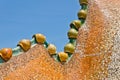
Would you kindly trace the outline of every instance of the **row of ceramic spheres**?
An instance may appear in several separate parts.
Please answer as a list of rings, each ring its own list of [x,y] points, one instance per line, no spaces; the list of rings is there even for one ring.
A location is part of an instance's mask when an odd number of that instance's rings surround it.
[[[78,30],[81,26],[82,24],[80,20],[74,20],[70,25],[71,28],[68,33],[68,36],[70,40],[72,39],[76,39],[78,34]],[[59,52],[58,55],[61,62],[63,62],[67,60],[68,58],[68,53],[73,54],[75,49],[75,45],[72,44],[74,43],[68,43],[64,48],[64,52]],[[12,56],[13,52],[11,48],[4,48],[0,50],[0,56],[4,61],[8,61]],[[18,45],[19,46],[26,52],[27,51],[31,48],[31,44],[30,40],[24,39],[20,41]],[[46,37],[44,35],[40,34],[36,34],[32,37],[35,38],[36,42],[39,43],[44,44],[46,40]],[[47,48],[47,49],[51,56],[52,55],[56,54],[56,48],[53,44],[49,44]],[[85,19],[87,15],[87,11],[85,10],[80,10],[78,13],[78,18],[81,19]],[[79,0],[82,7],[82,5],[87,5],[88,4],[87,0]]]
[[[78,31],[82,24],[83,24],[82,21],[83,20],[85,20],[87,16],[87,12],[86,7],[88,3],[88,1],[86,0],[79,0],[80,4],[83,9],[81,9],[78,13],[78,18],[81,20],[74,20],[70,25],[71,28],[70,29],[68,32],[68,36],[69,40],[70,40],[68,44],[66,44],[64,48],[64,52],[62,52],[58,53],[60,60],[60,61],[64,62],[67,61],[68,57],[68,54],[73,54],[74,53],[76,44],[73,44],[75,43],[71,40],[74,40],[76,42],[77,37],[78,35]]]

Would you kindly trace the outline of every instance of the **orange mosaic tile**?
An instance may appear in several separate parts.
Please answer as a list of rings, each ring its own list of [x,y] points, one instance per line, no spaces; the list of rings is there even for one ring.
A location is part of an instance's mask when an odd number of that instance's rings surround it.
[[[41,45],[39,44],[35,46],[28,51],[18,56],[13,57],[7,62],[0,65],[0,80],[120,80],[120,30],[120,15],[119,17],[120,11],[120,5],[119,0],[88,0],[89,6],[87,20],[79,30],[79,33],[77,37],[77,43],[75,52],[69,62],[63,63],[55,61],[48,53],[46,49]]]

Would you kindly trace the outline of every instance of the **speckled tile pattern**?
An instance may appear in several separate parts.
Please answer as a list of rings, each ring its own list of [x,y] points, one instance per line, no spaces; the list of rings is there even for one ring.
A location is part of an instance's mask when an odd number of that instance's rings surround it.
[[[1,65],[0,68],[1,69],[0,72],[0,77],[1,75],[0,79],[3,80],[38,80],[36,79],[41,80],[60,80],[58,79],[62,80],[64,79],[63,76],[64,72],[63,74],[64,69],[63,65],[62,65],[59,63],[54,61],[53,58],[51,58],[44,48],[44,47],[40,45],[36,45],[35,47],[30,50],[26,53],[24,53],[16,57],[13,57],[10,61],[6,63]]]
[[[6,63],[0,65],[0,80],[120,80],[120,0],[89,0],[89,7],[87,19],[85,23],[79,30],[79,34],[78,36],[76,49],[74,54],[70,61],[68,63],[62,64],[53,60],[43,46],[39,45],[37,45],[31,49],[27,52],[20,55],[12,58],[11,60]]]
[[[83,63],[82,65],[83,69],[81,69],[83,76],[82,75],[83,79],[81,80],[120,80],[120,51],[119,47],[120,43],[120,22],[120,0],[89,0],[89,5],[88,16],[86,22],[83,27],[79,30],[78,42],[77,45],[76,53],[80,54],[80,55],[83,59]],[[88,60],[89,63],[86,63],[88,61],[85,60]],[[84,69],[88,71],[83,71]],[[83,64],[85,65],[85,67],[84,68]],[[82,62],[81,60],[80,63]],[[86,68],[86,64],[87,66]]]

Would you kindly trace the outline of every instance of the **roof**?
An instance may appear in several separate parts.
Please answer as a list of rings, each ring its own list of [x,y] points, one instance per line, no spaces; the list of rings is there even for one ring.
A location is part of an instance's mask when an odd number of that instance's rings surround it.
[[[21,80],[25,79],[26,80],[30,79],[34,80],[38,79],[39,80],[75,80],[82,80],[86,79],[95,80],[107,79],[111,80],[116,79],[114,80],[119,80],[120,66],[120,57],[119,55],[120,51],[119,47],[120,41],[120,35],[119,37],[120,31],[120,25],[118,24],[120,21],[120,16],[115,16],[120,14],[120,9],[119,4],[120,4],[118,0],[109,0],[111,1],[105,0],[100,0],[102,1],[94,0],[89,0],[89,7],[88,16],[86,21],[80,29],[79,29],[77,38],[76,43],[76,47],[74,52],[71,58],[68,62],[55,61],[44,46],[43,44],[37,44],[31,48],[27,51],[22,53],[17,56],[13,56],[9,61],[0,65],[0,79],[9,80],[7,79],[17,80]]]

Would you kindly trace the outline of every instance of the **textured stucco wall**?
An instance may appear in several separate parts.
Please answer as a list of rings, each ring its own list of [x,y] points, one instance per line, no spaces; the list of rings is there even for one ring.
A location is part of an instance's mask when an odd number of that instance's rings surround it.
[[[89,5],[88,16],[86,21],[84,25],[79,30],[79,34],[78,36],[76,49],[74,54],[70,61],[68,63],[62,64],[53,60],[43,46],[39,45],[37,45],[31,49],[27,52],[15,57],[12,57],[12,59],[6,63],[0,65],[0,80],[120,80],[120,14],[120,0],[89,0]]]

